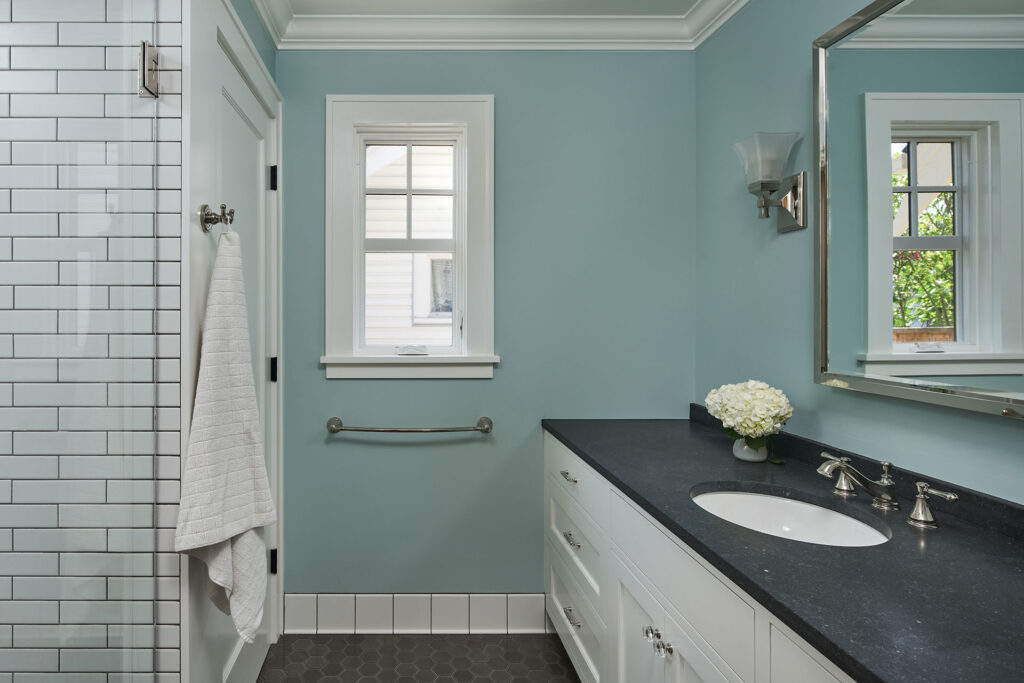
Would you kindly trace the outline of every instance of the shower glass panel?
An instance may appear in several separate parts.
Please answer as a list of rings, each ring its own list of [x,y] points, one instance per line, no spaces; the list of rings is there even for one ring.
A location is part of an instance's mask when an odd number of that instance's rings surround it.
[[[108,680],[103,673],[177,671],[177,662],[158,662],[156,647],[177,647],[176,634],[177,615],[164,620],[160,600],[177,600],[177,558],[171,553],[177,480],[159,481],[158,435],[177,437],[177,430],[177,361],[163,363],[161,325],[176,329],[176,302],[158,311],[157,229],[159,158],[157,101],[138,96],[137,66],[141,40],[157,43],[157,0],[14,0],[0,5],[0,146],[0,409],[0,660],[0,674],[33,672],[40,680]]]

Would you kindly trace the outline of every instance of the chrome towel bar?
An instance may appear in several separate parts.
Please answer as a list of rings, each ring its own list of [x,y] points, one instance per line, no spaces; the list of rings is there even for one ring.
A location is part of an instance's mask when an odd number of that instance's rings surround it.
[[[331,417],[326,424],[328,433],[334,434],[345,431],[360,432],[399,433],[437,433],[460,432],[479,432],[485,434],[491,433],[493,429],[493,421],[487,417],[480,417],[475,426],[467,427],[412,428],[388,427],[355,427],[345,426],[339,417]]]

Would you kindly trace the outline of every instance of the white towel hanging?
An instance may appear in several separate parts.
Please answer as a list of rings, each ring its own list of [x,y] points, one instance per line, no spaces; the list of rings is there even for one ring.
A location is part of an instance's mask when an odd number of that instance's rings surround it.
[[[263,441],[253,375],[239,234],[226,225],[218,243],[204,319],[199,372],[188,449],[182,479],[182,492],[174,548],[198,558],[208,566],[211,599],[222,611],[231,614],[240,636],[251,643],[262,619],[267,577],[265,546],[257,529],[275,522],[276,515],[265,467]]]

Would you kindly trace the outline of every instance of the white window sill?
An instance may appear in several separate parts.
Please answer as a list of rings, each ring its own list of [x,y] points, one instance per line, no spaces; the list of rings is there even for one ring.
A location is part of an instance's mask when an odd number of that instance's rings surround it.
[[[867,373],[892,376],[937,375],[1013,375],[1024,374],[1024,353],[1014,352],[987,353],[983,352],[944,351],[940,352],[864,353],[858,355],[858,360]]]
[[[498,356],[488,355],[469,356],[463,355],[430,355],[424,356],[370,355],[365,356],[322,356],[320,362],[326,366],[326,378],[331,379],[441,379],[445,378],[488,379],[493,378],[493,366],[501,361]]]

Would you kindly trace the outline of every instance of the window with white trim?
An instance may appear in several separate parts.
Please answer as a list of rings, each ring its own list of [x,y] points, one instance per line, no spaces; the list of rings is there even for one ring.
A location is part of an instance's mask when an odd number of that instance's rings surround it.
[[[871,374],[924,376],[947,375],[1021,374],[1024,370],[1024,223],[1020,192],[1023,158],[1021,128],[1024,97],[1014,94],[867,93],[866,98],[868,217],[868,274],[867,349],[859,360]]]
[[[322,359],[329,378],[491,377],[497,359],[493,350],[493,98],[489,96],[330,96],[327,103],[327,268],[326,349]]]

